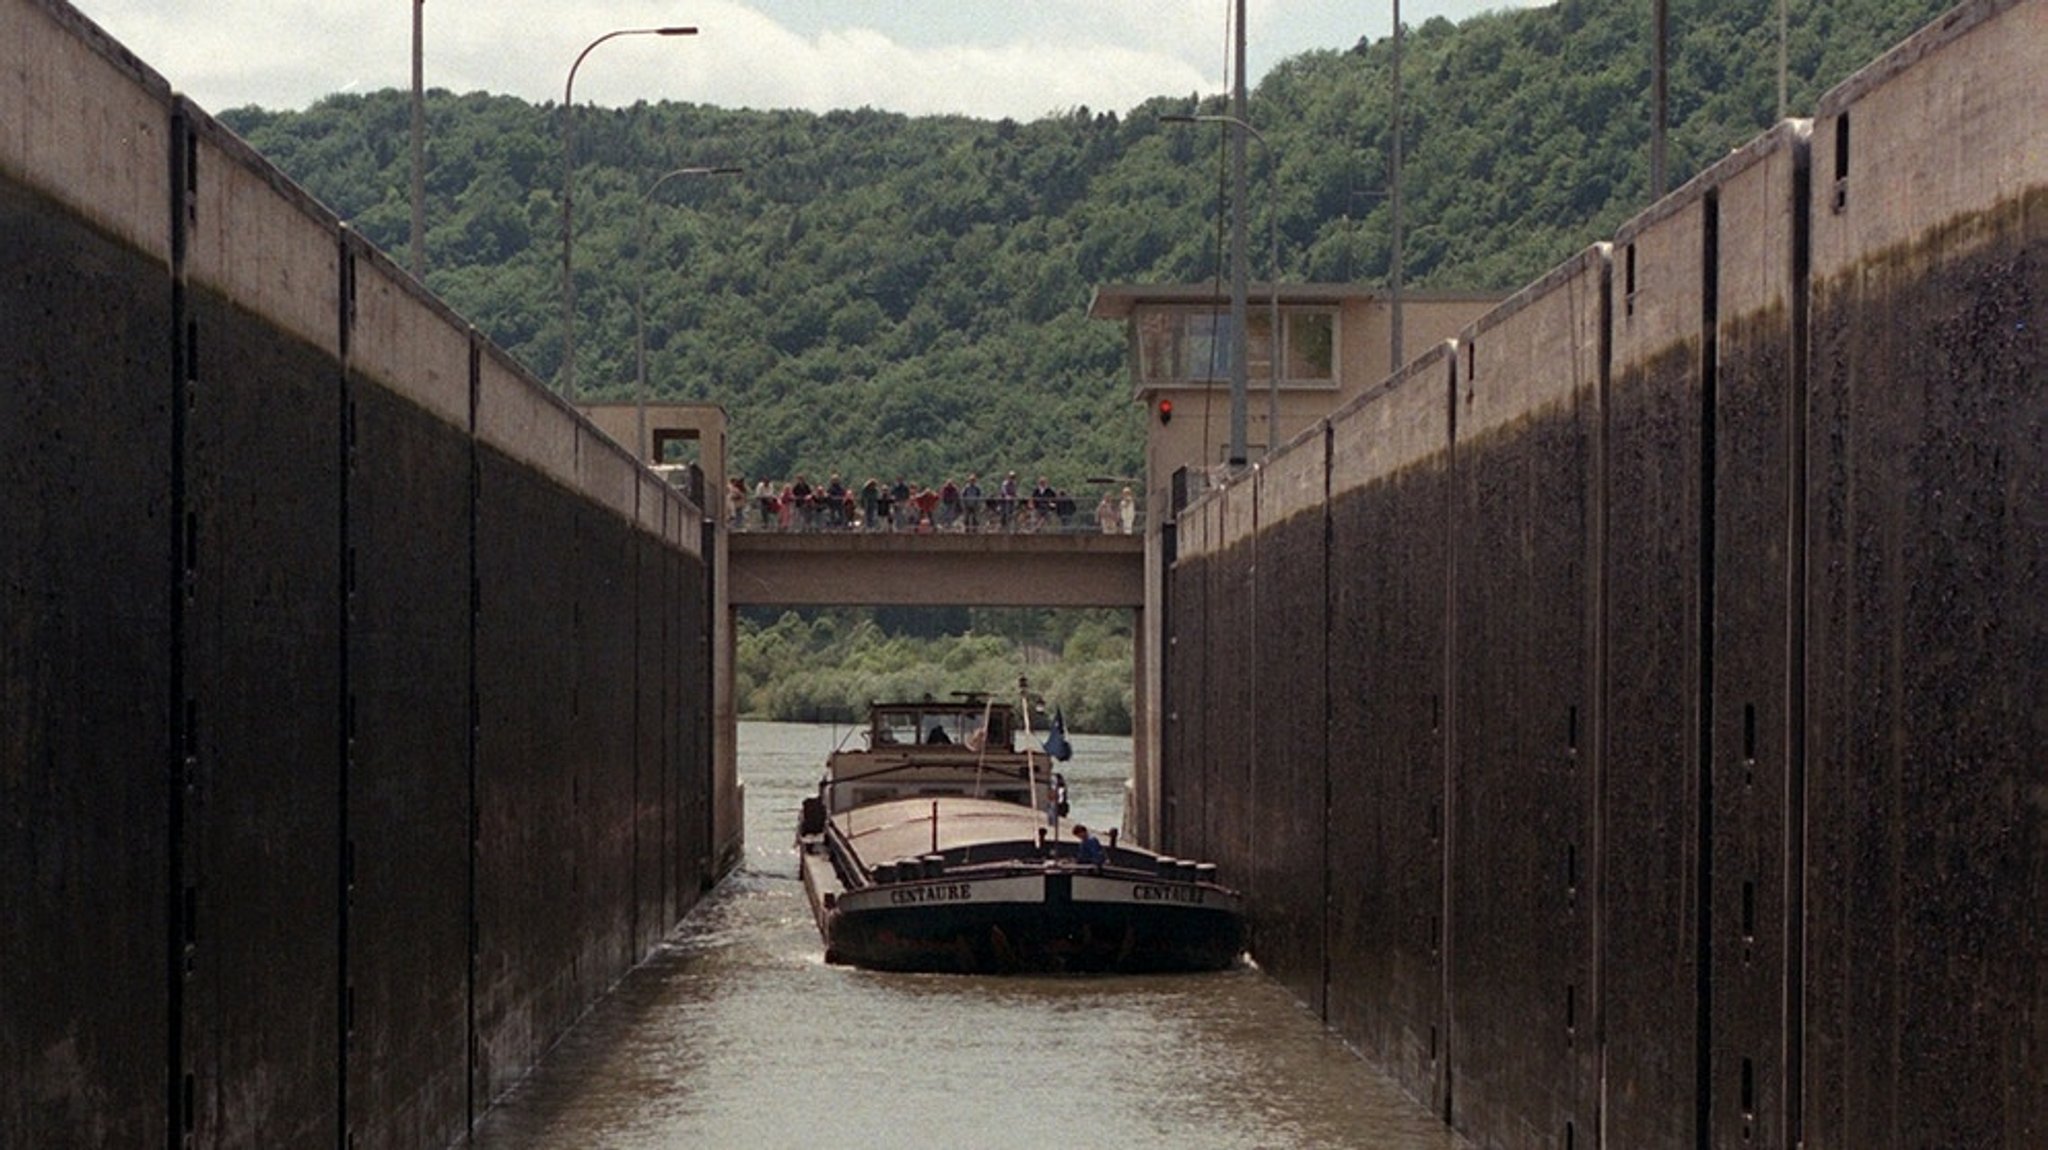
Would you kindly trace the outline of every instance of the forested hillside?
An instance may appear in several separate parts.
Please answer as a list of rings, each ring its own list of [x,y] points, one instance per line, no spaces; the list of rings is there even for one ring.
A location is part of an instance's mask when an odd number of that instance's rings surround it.
[[[841,111],[822,115],[667,104],[575,109],[578,396],[625,401],[633,396],[636,294],[643,286],[651,397],[718,401],[731,414],[731,464],[751,477],[904,476],[917,484],[1011,469],[1088,493],[1087,476],[1138,474],[1145,414],[1131,402],[1119,327],[1083,316],[1096,283],[1221,281],[1224,148],[1216,125],[1161,124],[1160,114],[1226,111],[1220,98],[1165,94],[1132,110],[1065,109],[1028,123]],[[1564,0],[1554,6],[1421,24],[1404,39],[1405,268],[1411,286],[1514,290],[1647,206],[1649,118],[1648,3]],[[744,618],[738,702],[743,714],[849,719],[873,693],[999,687],[1028,655],[1041,660],[1034,675],[1082,730],[1129,730],[1128,618],[942,611],[819,613]],[[500,96],[431,91],[427,104],[428,285],[546,380],[559,373],[563,109]],[[1390,40],[1294,57],[1271,72],[1252,95],[1248,115],[1272,149],[1250,148],[1252,275],[1266,279],[1269,212],[1279,211],[1281,279],[1385,285],[1389,262]],[[409,94],[334,96],[299,114],[236,108],[221,118],[377,244],[403,259],[409,245]],[[1773,0],[1696,0],[1671,6],[1669,176],[1672,187],[1776,121],[1777,10]],[[1943,10],[1935,0],[1836,0],[1790,6],[1788,107],[1792,114]],[[661,178],[698,165],[744,165],[739,176]],[[1268,163],[1278,163],[1278,204],[1268,203]]]
[[[575,111],[579,394],[628,399],[634,374],[634,294],[643,281],[652,395],[718,401],[733,415],[733,463],[749,475],[901,473],[925,483],[973,469],[1048,473],[1063,487],[1092,474],[1132,474],[1140,459],[1141,414],[1130,403],[1117,325],[1083,318],[1092,284],[1117,281],[1204,281],[1220,275],[1221,133],[1214,125],[1159,124],[1160,113],[1195,111],[1198,98],[1182,93],[1122,111],[1073,109],[1027,123],[885,114],[736,111],[672,103]],[[1513,289],[1609,231],[1646,204],[1649,65],[1647,4],[1568,0],[1554,6],[1421,24],[1405,38],[1406,273],[1417,287]],[[497,96],[431,91],[428,102],[428,284],[546,380],[560,369],[561,108]],[[1387,270],[1390,39],[1296,57],[1272,71],[1252,94],[1249,113],[1278,162],[1282,278],[1383,284]],[[236,108],[222,119],[379,245],[403,257],[409,234],[409,97],[391,91],[330,98],[299,114]],[[1674,185],[1775,120],[1776,6],[1768,0],[1703,0],[1672,6],[1670,166]],[[1942,10],[1933,0],[1839,0],[1791,6],[1789,105],[1795,111]],[[1267,235],[1266,155],[1251,148],[1252,235]],[[739,177],[675,178],[645,196],[664,172],[705,163],[744,165]],[[1263,241],[1251,266],[1266,277]]]

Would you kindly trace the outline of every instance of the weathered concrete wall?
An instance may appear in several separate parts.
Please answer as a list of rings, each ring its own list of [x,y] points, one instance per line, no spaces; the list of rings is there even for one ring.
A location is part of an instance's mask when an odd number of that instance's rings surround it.
[[[2048,465],[2048,368],[2048,148],[2042,141],[2041,61],[2048,58],[2048,6],[2037,1],[1962,6],[1821,101],[1813,129],[1811,362],[1806,505],[1807,589],[1805,1133],[1809,1146],[2036,1145],[2048,1143],[2048,1093],[2042,1073],[2048,1018],[2048,734]]]
[[[1206,754],[1202,802],[1204,857],[1217,863],[1223,872],[1250,881],[1258,826],[1254,774],[1258,712],[1255,691],[1258,664],[1257,555],[1257,485],[1247,483],[1219,496],[1209,538],[1218,549],[1210,566],[1208,594],[1212,602],[1246,606],[1210,614],[1208,638],[1212,660],[1225,651],[1236,654],[1211,667],[1200,704],[1209,717],[1204,742]]]
[[[1207,531],[1209,501],[1182,513],[1171,529],[1177,560],[1166,565],[1161,628],[1164,647],[1161,663],[1161,762],[1174,764],[1158,781],[1159,809],[1153,821],[1157,831],[1154,842],[1175,844],[1173,849],[1190,854],[1200,853],[1201,764],[1208,717],[1202,702],[1209,668],[1206,621],[1210,614],[1206,580],[1210,559]]]
[[[234,137],[180,103],[171,130],[185,169],[178,214],[185,258],[171,269],[185,289],[177,318],[183,373],[180,513],[186,525],[182,701],[189,761],[183,799],[184,884],[192,923],[183,991],[184,1071],[195,1083],[190,1124],[200,1144],[334,1140],[340,1130],[341,1016],[346,976],[336,934],[342,915],[343,789],[343,393],[339,359],[340,246],[335,221],[289,186],[274,186]]]
[[[1193,748],[1167,740],[1159,784],[1183,817],[1164,820],[1163,849],[1228,857],[1249,831],[1265,847],[1290,818],[1300,858],[1252,863],[1260,964],[1484,1146],[2034,1147],[2048,1140],[2042,903],[2048,896],[2048,709],[2048,455],[2041,333],[2048,318],[2048,176],[2035,65],[2048,51],[2048,3],[1989,0],[1960,8],[1827,97],[1814,121],[1780,124],[1328,421],[1257,472],[1206,496],[1182,515],[1165,629],[1178,731],[1320,693],[1329,717],[1319,734],[1296,712]],[[1328,476],[1319,517],[1297,484],[1319,468]],[[1330,798],[1321,827],[1312,818],[1319,745]],[[1313,909],[1299,890],[1327,890],[1319,970]],[[1298,682],[1322,647],[1322,685]]]
[[[61,4],[4,0],[0,12],[0,238],[13,272],[0,287],[0,470],[9,497],[0,545],[0,916],[9,934],[0,974],[0,1145],[446,1146],[688,908],[711,876],[706,594],[701,517],[225,131]]]
[[[1798,1045],[1789,1028],[1799,1012],[1801,845],[1805,819],[1799,755],[1802,550],[1797,502],[1804,471],[1803,264],[1802,202],[1808,178],[1803,124],[1789,124],[1711,171],[1719,210],[1712,331],[1712,595],[1707,746],[1711,791],[1700,800],[1712,822],[1703,841],[1712,861],[1706,925],[1710,1024],[1707,1118],[1719,1146],[1796,1143]]]
[[[1620,229],[1613,244],[1608,324],[1613,348],[1605,403],[1603,603],[1606,638],[1596,757],[1588,761],[1600,778],[1597,852],[1585,855],[1599,870],[1587,889],[1598,899],[1601,986],[1597,1002],[1611,1076],[1606,1132],[1621,1145],[1695,1144],[1702,934],[1701,692],[1705,478],[1705,256],[1713,212],[1709,195],[1697,180]]]
[[[1247,857],[1235,861],[1248,895],[1263,908],[1258,921],[1261,953],[1275,956],[1276,977],[1304,1000],[1321,1009],[1327,833],[1325,677],[1318,672],[1325,643],[1324,499],[1327,457],[1325,428],[1319,426],[1260,470],[1254,485],[1258,532],[1253,545],[1254,564],[1287,557],[1284,567],[1261,566],[1250,573],[1253,637],[1248,678],[1252,692],[1250,773],[1246,792],[1259,798],[1250,804],[1251,840]]]
[[[469,915],[449,912],[469,905],[472,778],[470,735],[474,639],[471,612],[473,452],[469,435],[471,336],[464,326],[422,304],[412,284],[372,249],[352,241],[354,321],[348,331],[347,537],[354,564],[347,596],[351,732],[348,763],[349,859],[353,869],[347,933],[354,1025],[346,1088],[351,1125],[362,1144],[425,1145],[453,1141],[464,1129],[468,1103]]]
[[[1606,423],[1604,613],[1600,852],[1602,1014],[1609,1064],[1623,1069],[1610,1086],[1606,1133],[1624,1142],[1690,1142],[1704,1125],[1727,1144],[1784,1142],[1787,1001],[1795,932],[1788,903],[1787,835],[1799,822],[1788,751],[1791,744],[1794,435],[1798,377],[1793,367],[1799,205],[1806,185],[1806,125],[1788,122],[1719,163],[1616,233],[1609,323],[1613,348]]]
[[[0,20],[0,247],[8,273],[0,279],[0,552],[0,1082],[0,1144],[154,1145],[167,1136],[164,1054],[173,1024],[164,1007],[171,941],[169,772],[174,763],[172,720],[175,571],[172,556],[172,284],[163,270],[168,258],[167,84],[114,53],[81,22],[31,6],[2,4]],[[17,115],[34,101],[67,110],[62,132],[53,118]]]
[[[1446,1113],[1444,918],[1445,786],[1448,771],[1449,481],[1455,348],[1442,342],[1378,390],[1330,419],[1327,619],[1329,978],[1326,1018],[1340,1034],[1374,1052],[1404,1086],[1438,1113]]]
[[[1597,1068],[1592,1022],[1593,915],[1572,880],[1572,859],[1592,842],[1594,803],[1590,709],[1597,692],[1594,666],[1595,476],[1607,267],[1605,247],[1589,250],[1501,306],[1461,336],[1455,408],[1455,461],[1450,478],[1452,711],[1447,809],[1453,861],[1447,879],[1449,1070],[1453,1115],[1518,1145],[1561,1145],[1595,1125]]]

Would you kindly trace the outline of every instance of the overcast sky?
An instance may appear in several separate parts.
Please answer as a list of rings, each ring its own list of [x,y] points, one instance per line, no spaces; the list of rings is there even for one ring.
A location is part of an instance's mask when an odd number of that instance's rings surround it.
[[[868,106],[912,114],[956,113],[1027,120],[1080,106],[1122,112],[1153,96],[1226,91],[1231,0],[426,0],[424,72],[427,87],[511,94],[536,102],[560,101],[570,66],[589,41],[614,29],[684,24],[702,29],[695,38],[621,37],[592,52],[575,75],[577,102],[685,101],[729,108],[825,110]],[[406,0],[74,0],[83,12],[203,107],[215,111],[250,104],[297,110],[328,94],[410,86],[411,4]],[[1254,84],[1274,62],[1313,48],[1342,49],[1390,30],[1388,0],[1248,0],[1248,72]],[[1528,0],[1408,0],[1402,16],[1411,27],[1437,14],[1457,19]]]

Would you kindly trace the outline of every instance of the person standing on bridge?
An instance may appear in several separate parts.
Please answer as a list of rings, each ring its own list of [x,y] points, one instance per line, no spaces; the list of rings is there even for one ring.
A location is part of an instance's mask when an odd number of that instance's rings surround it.
[[[826,525],[835,528],[847,526],[845,511],[847,489],[839,473],[834,472],[830,476],[824,495],[824,508]]]
[[[912,498],[912,503],[915,510],[913,517],[913,528],[919,533],[932,533],[936,528],[935,515],[939,502],[939,494],[935,489],[928,487],[918,487]]]
[[[960,506],[960,489],[949,476],[940,489],[938,525],[942,530],[951,530],[958,518]]]
[[[1013,515],[1016,509],[1018,497],[1018,485],[1015,471],[1009,471],[1001,483],[996,501],[996,509],[1001,530],[1007,531],[1011,529]]]
[[[1133,489],[1126,485],[1122,490],[1119,509],[1119,515],[1122,533],[1127,535],[1133,533],[1137,508]]]
[[[1096,521],[1101,534],[1113,534],[1118,531],[1119,513],[1110,493],[1106,489],[1101,497],[1095,512]]]
[[[860,511],[860,521],[863,528],[870,531],[878,530],[878,510],[880,502],[880,486],[877,479],[872,476],[863,485],[859,493]]]
[[[960,493],[964,522],[964,529],[969,532],[976,532],[980,530],[983,504],[983,492],[978,480],[978,473],[971,473]]]
[[[1026,520],[1026,529],[1031,530],[1047,529],[1053,526],[1057,500],[1057,494],[1046,476],[1040,476],[1030,495],[1030,514]]]
[[[911,526],[914,518],[914,510],[910,502],[912,491],[900,474],[890,489],[891,498],[895,516],[894,524],[898,530]]]
[[[793,501],[799,529],[807,531],[815,526],[816,507],[812,498],[812,489],[804,473],[798,473],[790,489],[789,498]]]
[[[873,520],[874,530],[886,530],[890,528],[894,506],[893,488],[877,484],[876,505],[876,512]]]

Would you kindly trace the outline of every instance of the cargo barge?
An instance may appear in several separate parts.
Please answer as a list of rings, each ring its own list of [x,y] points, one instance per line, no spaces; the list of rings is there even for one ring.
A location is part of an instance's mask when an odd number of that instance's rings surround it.
[[[1013,705],[968,692],[950,700],[874,704],[856,747],[840,747],[828,757],[817,796],[805,798],[799,820],[800,872],[829,962],[877,970],[970,973],[1124,973],[1217,970],[1237,964],[1246,944],[1243,896],[1218,882],[1214,864],[1176,859],[1120,843],[1114,829],[1103,840],[1076,824],[1063,836],[1064,784],[1053,755],[1065,741],[1057,724],[1041,747],[1031,735],[1029,702]]]

